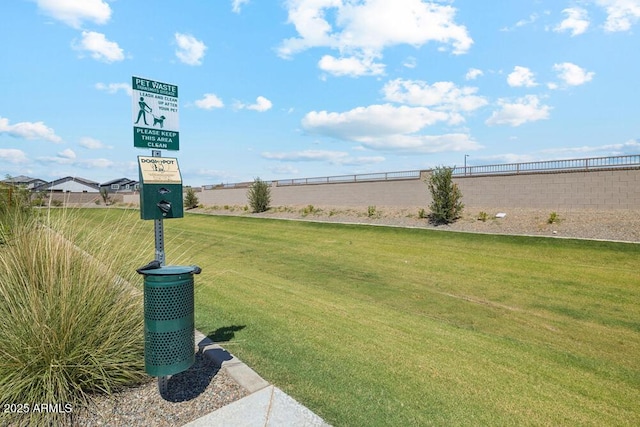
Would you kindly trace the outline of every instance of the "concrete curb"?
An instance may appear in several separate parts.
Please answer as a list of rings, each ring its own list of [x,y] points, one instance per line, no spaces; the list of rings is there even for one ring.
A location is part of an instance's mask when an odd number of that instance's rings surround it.
[[[195,340],[200,351],[216,363],[217,366],[225,369],[234,380],[242,387],[250,393],[253,393],[269,386],[269,383],[262,378],[253,370],[233,355],[217,344],[216,344],[203,334],[196,330],[195,333]]]
[[[218,365],[220,369],[224,368],[231,377],[251,394],[239,400],[201,417],[183,426],[186,427],[230,427],[234,426],[253,427],[288,427],[292,425],[306,427],[330,427],[324,420],[276,387],[270,384],[244,363],[223,348],[213,342],[203,334],[196,330],[195,337],[199,350]]]

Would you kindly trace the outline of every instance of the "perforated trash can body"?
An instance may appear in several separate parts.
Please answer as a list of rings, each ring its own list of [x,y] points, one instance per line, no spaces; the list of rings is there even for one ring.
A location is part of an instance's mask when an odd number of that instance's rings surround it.
[[[152,376],[169,376],[183,371],[191,367],[195,360],[194,313],[194,280],[193,275],[198,267],[192,266],[163,266],[159,268],[139,271],[144,275],[144,297],[145,371]]]

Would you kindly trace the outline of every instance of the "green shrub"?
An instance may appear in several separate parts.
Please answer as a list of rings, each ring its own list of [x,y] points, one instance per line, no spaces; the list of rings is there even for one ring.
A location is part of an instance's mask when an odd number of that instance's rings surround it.
[[[551,212],[549,217],[547,221],[548,224],[552,224],[556,223],[560,221],[559,215],[555,212]]]
[[[250,187],[247,193],[248,201],[253,213],[258,213],[267,211],[269,208],[271,200],[271,196],[269,184],[263,181],[259,178],[256,178],[253,183]]]
[[[144,369],[142,298],[140,291],[128,283],[139,280],[133,266],[128,274],[118,276],[115,271],[131,264],[142,265],[141,251],[123,253],[120,238],[131,230],[130,224],[117,225],[108,224],[109,233],[98,230],[80,233],[73,230],[82,230],[66,212],[57,212],[56,220],[50,212],[46,217],[15,221],[11,225],[14,231],[0,248],[0,322],[4,325],[0,330],[0,403],[69,403],[75,411],[88,402],[89,392],[109,393],[124,386],[136,384],[147,378]],[[68,420],[65,414],[33,413],[16,419],[0,418],[0,425],[13,422],[35,425],[58,425]],[[71,241],[81,244],[81,249]]]
[[[199,203],[199,200],[195,193],[194,189],[190,187],[188,187],[185,195],[184,202],[184,206],[186,209],[190,209],[197,208]]]
[[[41,207],[46,205],[45,199],[41,197],[37,197],[33,199],[32,199],[30,203],[32,207]]]
[[[318,213],[321,210],[319,209],[314,207],[314,206],[310,204],[303,208],[301,212],[303,216],[306,216],[310,214]]]
[[[425,209],[424,208],[420,208],[418,212],[418,217],[421,219],[427,218],[428,216]]]
[[[376,209],[376,206],[368,206],[367,212],[367,216],[370,218],[374,218],[378,216],[378,213]]]
[[[462,195],[457,185],[452,180],[452,176],[453,168],[443,167],[438,167],[432,173],[427,183],[429,189],[432,197],[431,210],[431,218],[433,222],[446,224],[453,222],[458,219],[464,206],[461,201]]]
[[[478,218],[477,219],[483,222],[486,222],[488,218],[488,214],[486,212],[482,211],[478,214]]]

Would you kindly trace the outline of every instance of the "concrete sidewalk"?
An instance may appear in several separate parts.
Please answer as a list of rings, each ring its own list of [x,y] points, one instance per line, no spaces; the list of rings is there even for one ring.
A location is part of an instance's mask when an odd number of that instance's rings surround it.
[[[263,427],[296,426],[329,426],[321,418],[276,387],[267,382],[248,366],[198,331],[196,331],[195,339],[203,353],[221,367],[225,369],[234,380],[251,394],[185,425],[185,427],[210,427],[221,426],[230,427],[239,426],[248,427],[259,426]]]

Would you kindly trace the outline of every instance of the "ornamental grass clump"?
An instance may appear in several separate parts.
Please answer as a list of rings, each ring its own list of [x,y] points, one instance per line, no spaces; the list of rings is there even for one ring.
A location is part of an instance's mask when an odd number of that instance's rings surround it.
[[[87,232],[69,213],[59,213],[55,219],[50,213],[39,217],[33,216],[11,224],[11,233],[0,247],[0,322],[4,325],[0,330],[0,404],[27,404],[27,414],[0,414],[0,423],[25,423],[29,425],[58,425],[70,421],[72,414],[88,403],[92,392],[110,393],[126,386],[137,384],[145,380],[144,365],[142,295],[131,283],[135,283],[137,275],[132,267],[130,275],[125,272],[129,265],[142,265],[142,261],[117,241],[125,230],[117,224]],[[35,405],[59,405],[54,412],[35,412]]]

